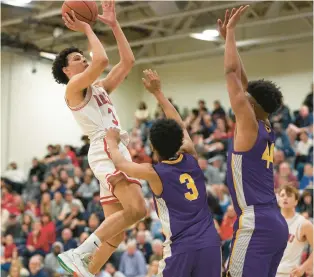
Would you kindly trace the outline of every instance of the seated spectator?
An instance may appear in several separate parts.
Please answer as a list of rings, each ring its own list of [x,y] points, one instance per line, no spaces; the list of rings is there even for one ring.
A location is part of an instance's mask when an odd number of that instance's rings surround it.
[[[73,193],[71,190],[67,190],[65,193],[65,201],[61,213],[58,218],[59,220],[63,220],[67,214],[71,212],[71,205],[74,204],[78,205],[80,208],[80,212],[84,212],[85,210],[83,205],[81,201],[81,200],[78,199],[73,197]]]
[[[54,222],[53,222],[49,213],[48,213],[41,215],[42,230],[46,235],[49,246],[51,246],[56,240],[56,227]]]
[[[7,226],[9,219],[10,214],[8,210],[3,208],[1,210],[1,234],[3,234],[7,228]]]
[[[32,200],[28,202],[27,203],[25,211],[33,217],[31,218],[36,218],[40,216],[40,208],[37,202],[37,200]]]
[[[93,195],[93,199],[89,202],[87,206],[87,210],[88,214],[90,214],[95,213],[101,221],[105,218],[104,217],[103,209],[100,202],[100,193],[99,191],[95,191]]]
[[[214,121],[216,122],[218,118],[225,118],[226,114],[225,111],[221,105],[220,101],[216,100],[215,102],[214,100],[214,108],[212,112],[212,116]]]
[[[77,247],[77,243],[76,241],[73,237],[73,235],[72,231],[68,228],[67,228],[62,231],[62,236],[60,240],[59,241],[63,244],[64,250],[64,251],[68,251],[70,249],[75,248]]]
[[[72,190],[73,193],[76,193],[77,189],[78,191],[79,186],[75,183],[75,179],[71,177],[70,178],[69,177],[65,186],[65,189],[68,190]],[[64,194],[64,193],[65,192],[61,193]]]
[[[75,150],[72,146],[68,145],[65,145],[64,148],[64,150],[68,158],[70,158],[71,161],[74,167],[80,166],[79,165],[79,163],[76,155]]]
[[[277,172],[278,172],[280,164],[284,162],[285,160],[285,153],[281,150],[279,150],[275,149],[274,154],[274,159],[273,166],[275,174]]]
[[[305,190],[302,195],[298,204],[297,209],[301,214],[306,213],[307,213],[310,218],[313,218],[313,197],[311,192],[306,190]]]
[[[95,214],[91,214],[89,217],[88,222],[88,226],[86,226],[84,232],[88,233],[90,235],[95,232],[95,231],[98,227],[100,225],[100,221],[97,215]]]
[[[29,213],[25,212],[22,217],[22,221],[21,219],[22,225],[22,229],[25,234],[25,238],[27,238],[27,235],[31,232],[32,226],[34,220],[32,216]]]
[[[18,255],[17,251],[15,251],[13,256],[14,256],[11,263],[9,271],[9,273],[8,277],[28,277],[29,275],[29,273],[27,269],[23,267],[23,266],[18,256]]]
[[[152,247],[150,243],[148,242],[146,242],[146,236],[144,231],[138,231],[136,238],[137,242],[137,249],[141,251],[145,257],[146,263],[149,263],[150,256],[152,255]]]
[[[287,129],[287,128],[291,122],[292,121],[289,108],[285,105],[282,105],[279,109],[270,116],[270,121],[273,125],[276,123],[280,125],[280,126],[283,130]]]
[[[158,270],[159,266],[159,262],[155,260],[154,260],[150,263],[149,267],[148,272],[146,276],[147,277],[157,277]]]
[[[80,208],[79,205],[75,204],[72,204],[71,207],[71,211],[65,215],[65,216],[62,222],[63,226],[63,228],[69,228],[72,230],[74,237],[79,237],[80,234],[84,231],[86,224],[85,219],[84,221],[84,216],[82,212],[80,212]]]
[[[17,251],[17,248],[15,243],[14,242],[12,235],[7,235],[6,237],[5,235],[4,246],[4,254],[2,258],[2,263],[9,264],[11,264],[11,262],[13,258],[13,253]]]
[[[44,256],[49,252],[50,248],[47,236],[43,231],[41,222],[39,221],[35,221],[32,226],[32,232],[28,234],[26,245],[26,250],[24,256],[28,258],[38,254],[42,256]]]
[[[39,187],[40,189],[40,183],[37,176],[32,176],[28,181],[25,186],[25,188],[23,191],[22,196],[25,202],[26,202],[38,199],[40,196],[40,192]]]
[[[123,273],[126,277],[143,277],[146,275],[147,271],[145,259],[143,253],[136,248],[136,242],[134,241],[130,241],[127,245],[127,251],[123,253],[123,254],[120,261],[119,271]]]
[[[296,151],[296,155],[295,168],[297,168],[299,163],[304,163],[308,162],[310,151],[310,150],[313,146],[313,141],[309,139],[308,135],[306,131],[302,131],[300,134],[300,140],[301,141],[297,142]]]
[[[16,214],[10,214],[9,217],[6,230],[4,235],[6,236],[11,234],[16,244],[25,243],[23,236],[22,226],[21,225],[17,218]]]
[[[233,205],[229,205],[225,214],[223,218],[223,220],[220,227],[220,236],[222,241],[229,240],[231,240],[233,235],[233,226],[237,218]]]
[[[74,172],[74,180],[77,185],[80,185],[83,181],[83,172],[81,168],[79,167],[75,167]]]
[[[309,108],[306,106],[302,106],[300,109],[299,113],[298,113],[294,122],[294,123],[289,125],[287,131],[291,144],[293,145],[296,139],[298,134],[303,130],[305,130],[307,131],[309,126],[312,125],[313,125],[313,115],[309,113]]]
[[[313,168],[312,164],[306,164],[304,167],[304,173],[302,178],[300,182],[300,186],[299,189],[303,191],[304,189],[308,188],[313,187]]]
[[[89,234],[85,232],[84,232],[80,235],[78,245],[81,245],[89,236]]]
[[[201,157],[198,159],[198,163],[204,174],[206,181],[206,185],[221,184],[223,184],[223,180],[220,175],[220,172],[218,168],[208,164],[208,162],[205,158]]]
[[[147,229],[147,226],[145,221],[139,221],[136,225],[136,230],[139,231],[143,231],[145,234],[145,241],[147,242],[151,242],[152,240],[152,236],[151,232]],[[149,213],[149,208],[147,210]],[[148,215],[149,217],[151,216],[149,215]]]
[[[151,163],[151,159],[146,153],[145,149],[144,149],[142,141],[138,141],[138,142],[130,144],[130,148],[129,149],[133,162],[140,163]]]
[[[40,207],[40,213],[41,215],[45,214],[50,213],[51,209],[51,197],[49,193],[44,193],[41,198]]]
[[[85,175],[84,179],[84,183],[80,185],[80,186],[76,193],[76,196],[81,199],[84,206],[86,209],[88,202],[90,202],[92,200],[94,192],[100,191],[97,183],[93,183],[92,181],[92,177],[89,175]]]
[[[29,277],[48,277],[47,273],[44,271],[43,266],[42,259],[40,256],[36,255],[32,257],[29,262],[29,267],[30,273]]]
[[[43,164],[39,162],[37,158],[34,158],[32,161],[32,166],[29,172],[29,180],[31,180],[33,176],[36,176],[39,182],[42,182],[44,179],[44,175],[46,170],[46,166]]]
[[[148,119],[149,115],[149,111],[148,111],[146,103],[142,101],[139,105],[137,110],[135,112],[135,117],[139,126],[143,123],[145,123]]]
[[[163,254],[163,242],[160,240],[158,239],[154,239],[152,243],[152,250],[153,252],[149,260],[149,264],[150,264],[154,261],[158,261],[162,260]]]
[[[212,119],[210,114],[205,114],[202,119],[203,123],[200,132],[202,135],[204,139],[206,139],[214,132],[215,128],[214,123],[213,125]]]
[[[63,196],[66,190],[66,185],[64,185],[59,181],[61,180],[55,179],[53,182],[53,184],[50,189],[51,196],[53,197],[56,192],[60,192]],[[70,179],[69,177],[68,181]]]
[[[281,126],[279,123],[275,123],[273,127],[274,128],[275,138],[275,146],[277,150],[280,150],[284,152],[286,157],[293,157],[295,154],[293,149],[291,146],[290,141],[285,131]]]
[[[279,189],[280,187],[284,185],[289,184],[297,188],[299,187],[299,184],[297,179],[292,172],[291,169],[290,165],[286,162],[284,162],[280,164],[278,172],[275,175],[274,180],[275,186],[275,190]]]
[[[59,272],[60,270],[60,265],[57,258],[58,255],[63,252],[63,246],[61,242],[55,242],[52,246],[52,252],[47,255],[46,256],[44,262],[45,268],[47,269],[54,274]]]
[[[122,272],[118,271],[112,263],[107,263],[105,266],[104,274],[100,276],[103,277],[125,277],[125,276]]]
[[[313,91],[314,83],[312,83],[311,86],[311,91],[306,97],[303,103],[303,105],[307,106],[308,107],[310,112],[313,112]]]
[[[53,221],[57,220],[58,216],[60,216],[61,213],[63,209],[64,204],[64,200],[62,194],[58,191],[54,193],[54,198],[51,202],[51,211],[50,209],[51,216]]]

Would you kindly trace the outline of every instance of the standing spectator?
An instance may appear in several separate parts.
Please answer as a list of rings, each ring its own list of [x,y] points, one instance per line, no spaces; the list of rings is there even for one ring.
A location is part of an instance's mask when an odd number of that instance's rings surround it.
[[[126,277],[145,277],[145,276],[147,272],[146,264],[144,256],[141,251],[137,250],[136,247],[136,242],[134,241],[130,241],[127,245],[127,251],[123,253],[123,254],[120,261],[119,271],[123,273]]]

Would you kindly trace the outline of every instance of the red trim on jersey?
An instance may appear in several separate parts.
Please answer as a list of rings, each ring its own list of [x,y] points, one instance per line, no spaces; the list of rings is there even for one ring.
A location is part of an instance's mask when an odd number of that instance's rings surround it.
[[[111,157],[108,147],[107,143],[105,139],[106,138],[103,139],[104,145],[104,150],[106,153],[109,159],[111,159]]]
[[[75,107],[73,107],[69,106],[67,100],[65,99],[67,106],[73,111],[77,111],[83,109],[89,102],[92,97],[92,89],[89,87],[87,91],[87,93],[84,99],[80,104]]]

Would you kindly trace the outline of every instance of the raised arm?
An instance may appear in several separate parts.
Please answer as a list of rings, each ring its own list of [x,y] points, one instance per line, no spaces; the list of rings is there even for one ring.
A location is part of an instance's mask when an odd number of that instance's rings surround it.
[[[67,86],[67,97],[71,97],[71,95],[74,95],[91,85],[101,74],[108,65],[108,58],[104,49],[101,43],[93,31],[90,25],[84,22],[80,21],[75,17],[75,13],[72,11],[73,21],[67,13],[64,16],[65,25],[70,29],[75,31],[79,31],[85,33],[91,46],[91,50],[93,54],[93,58],[91,64],[81,73],[74,76],[70,80]]]
[[[108,92],[106,93],[111,93],[126,77],[132,68],[134,64],[135,60],[132,50],[116,18],[115,7],[114,0],[110,0],[108,1],[103,1],[102,3],[103,15],[98,16],[99,20],[100,20],[111,27],[117,42],[120,58],[120,60],[118,64],[114,66],[107,76],[98,83]]]
[[[218,19],[217,24],[218,22],[218,27],[220,34],[225,41],[226,39],[227,31],[227,27],[229,20],[229,18],[233,16],[236,10],[237,9],[233,8],[230,15],[228,8],[226,11],[224,20],[223,24],[221,19]],[[248,80],[243,63],[237,49],[237,51],[238,57],[240,61],[241,67],[241,80],[243,88],[246,92],[248,85]]]
[[[128,176],[148,181],[151,188],[155,195],[160,195],[162,191],[162,184],[158,175],[151,164],[146,163],[138,164],[128,160],[121,154],[119,149],[120,135],[120,131],[116,128],[111,128],[108,130],[106,130],[106,135],[105,139],[109,148],[111,159],[114,164],[116,169],[120,170],[128,175]]]
[[[252,130],[252,129],[256,130],[257,126],[253,108],[249,102],[242,84],[241,79],[241,64],[238,53],[236,45],[235,32],[235,27],[239,20],[241,16],[248,7],[249,6],[241,6],[233,15],[229,20],[227,27],[226,44],[225,48],[224,63],[225,76],[227,84],[227,88],[229,95],[231,106],[235,114],[237,122],[237,130],[240,129],[246,132]]]
[[[145,78],[142,79],[144,85],[147,90],[152,93],[160,105],[166,116],[166,117],[174,120],[180,125],[183,130],[184,134],[184,139],[183,144],[180,150],[182,152],[186,152],[192,155],[197,159],[197,155],[195,150],[194,145],[186,129],[185,125],[176,109],[174,107],[164,95],[162,92],[160,79],[156,71],[149,70],[144,71]]]

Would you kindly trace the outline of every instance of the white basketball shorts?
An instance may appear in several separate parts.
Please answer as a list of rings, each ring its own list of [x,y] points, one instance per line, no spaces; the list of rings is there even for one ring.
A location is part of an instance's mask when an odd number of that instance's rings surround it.
[[[99,180],[100,186],[100,201],[102,205],[120,202],[114,194],[114,183],[111,177],[120,175],[131,183],[135,183],[141,185],[139,180],[128,176],[122,171],[116,169],[110,157],[110,152],[107,145],[105,139],[97,139],[91,143],[88,155],[89,164],[95,176]],[[132,161],[130,154],[126,146],[121,142],[119,145],[120,152],[127,160]]]

